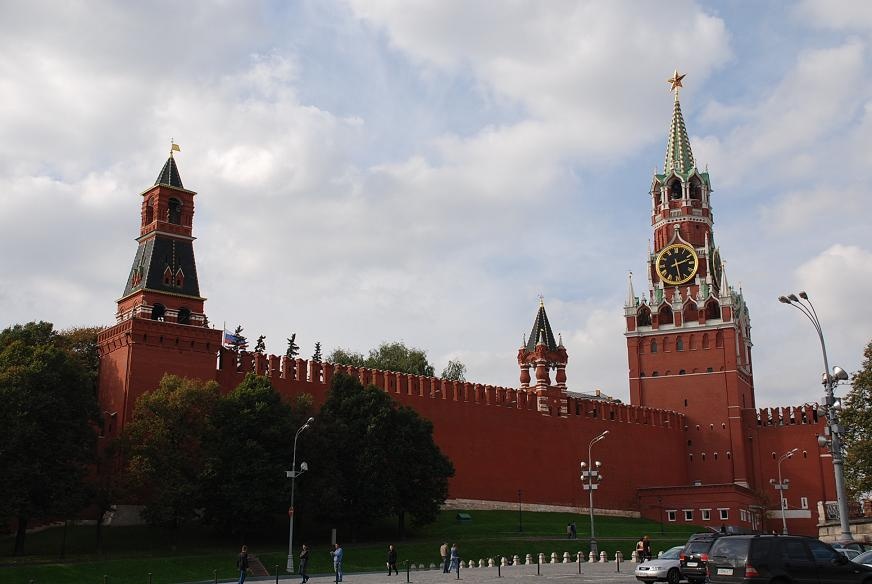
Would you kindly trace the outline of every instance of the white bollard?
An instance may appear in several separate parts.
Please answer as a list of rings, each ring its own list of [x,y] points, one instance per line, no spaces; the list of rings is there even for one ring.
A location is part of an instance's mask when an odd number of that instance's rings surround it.
[[[665,551],[661,550],[658,553],[658,559],[661,558],[664,552]]]
[[[621,562],[625,561],[624,560],[623,552],[619,550],[617,552],[616,550],[615,557],[616,561]]]
[[[487,563],[487,567],[494,567],[495,563],[493,558],[488,558]]]
[[[506,557],[504,556],[502,556],[500,561],[500,565],[503,566],[503,567],[508,565],[508,561]]]
[[[570,563],[571,561],[570,554],[567,550],[567,552],[564,552],[563,559],[563,563]]]
[[[593,563],[597,560],[596,559],[594,552],[591,550],[589,553],[589,562]]]
[[[639,555],[637,551],[633,550],[631,554],[631,561],[634,563],[639,563],[640,561]]]
[[[526,559],[525,564],[528,565],[532,565],[532,554],[528,554],[530,553],[526,554]]]
[[[513,565],[517,566],[518,565],[519,565],[520,558],[519,557],[516,553],[513,557]]]
[[[607,560],[607,555],[605,551],[601,551],[600,554],[600,563],[607,563],[608,559]]]
[[[545,562],[545,554],[543,553],[539,553],[538,558],[539,561],[537,562],[540,564],[544,564]]]
[[[556,552],[552,552],[551,557],[550,563],[553,564],[559,563],[558,562],[558,557]]]

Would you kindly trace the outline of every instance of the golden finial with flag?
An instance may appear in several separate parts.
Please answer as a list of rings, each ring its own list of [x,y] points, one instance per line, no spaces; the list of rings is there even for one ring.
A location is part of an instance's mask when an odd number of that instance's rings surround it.
[[[173,157],[173,152],[179,151],[177,152],[181,152],[180,146],[176,143],[175,143],[173,138],[171,138],[171,144],[170,157]]]

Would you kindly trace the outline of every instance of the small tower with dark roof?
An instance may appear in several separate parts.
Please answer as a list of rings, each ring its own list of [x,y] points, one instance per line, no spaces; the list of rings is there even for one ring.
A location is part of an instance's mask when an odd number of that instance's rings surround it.
[[[184,188],[172,151],[179,149],[174,143],[170,155],[153,185],[141,193],[141,224],[137,250],[121,298],[117,300],[116,324],[100,332],[97,341],[101,357],[99,387],[101,407],[115,413],[112,426],[104,430],[108,436],[121,433],[131,416],[137,399],[144,393],[155,389],[166,372],[198,379],[214,379],[216,372],[216,355],[221,345],[222,331],[209,327],[204,311],[205,298],[200,295],[193,245],[192,230],[195,192]]]
[[[519,348],[518,359],[520,370],[520,386],[522,390],[536,392],[539,397],[539,410],[545,412],[554,412],[555,408],[559,411],[565,410],[566,378],[566,367],[568,356],[561,340],[556,341],[545,310],[544,301],[540,298],[539,308],[529,336],[524,339],[524,345]],[[530,367],[535,370],[535,386],[531,388]],[[556,370],[555,385],[551,385],[550,370]],[[557,403],[549,403],[555,399]]]

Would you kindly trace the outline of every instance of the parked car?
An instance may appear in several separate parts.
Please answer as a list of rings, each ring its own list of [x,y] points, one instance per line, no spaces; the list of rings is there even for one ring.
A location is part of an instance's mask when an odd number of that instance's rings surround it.
[[[867,565],[872,566],[872,550],[863,553],[853,558],[852,561],[858,563]]]
[[[838,548],[834,547],[835,551],[842,554],[849,559],[852,560],[860,554],[860,552],[854,549],[848,548]]]
[[[702,584],[706,578],[706,565],[709,558],[709,551],[715,541],[720,538],[727,535],[721,532],[710,532],[708,533],[701,533],[692,535],[685,546],[683,550],[679,555],[679,568],[681,577],[686,579],[692,584]]]
[[[775,582],[793,582],[797,584],[872,584],[872,567],[853,562],[827,544],[810,537],[782,535],[740,535],[720,537],[711,547],[707,564],[708,582],[712,584],[759,584]]]
[[[685,546],[677,546],[667,550],[658,558],[645,561],[637,566],[635,572],[635,577],[639,580],[646,583],[650,583],[658,581],[664,581],[670,584],[677,584],[681,579],[679,563],[679,555],[683,550]]]
[[[835,542],[830,544],[833,548],[838,549],[849,549],[857,551],[859,553],[861,553],[872,550],[872,546],[858,542],[844,543]]]

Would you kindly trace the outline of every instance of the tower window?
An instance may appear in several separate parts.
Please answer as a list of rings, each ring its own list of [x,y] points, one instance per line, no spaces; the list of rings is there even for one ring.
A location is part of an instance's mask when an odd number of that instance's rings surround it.
[[[151,199],[149,199],[146,204],[145,213],[145,225],[151,224],[154,220],[154,212],[153,203]]]
[[[673,324],[673,314],[671,308],[668,306],[664,306],[659,310],[658,318],[659,324]]]
[[[682,337],[678,337],[676,341],[676,351],[683,351],[684,349],[684,345]]]
[[[679,375],[684,375],[686,374],[686,370],[685,369],[681,369],[680,371],[679,369]]]
[[[706,304],[706,320],[719,320],[721,317],[719,304],[714,300],[712,300]]]
[[[180,324],[189,324],[190,322],[191,311],[186,308],[182,308],[178,310],[177,322]]]
[[[652,374],[652,377],[656,377],[659,376],[659,372],[658,371],[654,371]]]
[[[676,179],[670,184],[669,189],[669,198],[672,200],[676,200],[682,198],[682,186],[680,181]]]
[[[173,224],[181,224],[181,210],[182,204],[180,200],[172,197],[169,201],[168,211],[167,213],[168,221]]]
[[[650,346],[650,352],[653,353],[657,353],[657,351],[658,349],[656,340],[652,340]]]
[[[152,320],[160,321],[164,321],[166,309],[164,305],[157,303],[152,307]]]
[[[637,322],[638,326],[651,326],[651,314],[650,309],[646,306],[642,306],[638,313]]]
[[[696,200],[700,200],[702,197],[702,190],[700,182],[698,179],[695,178],[691,180],[689,192],[690,190],[690,198]]]

